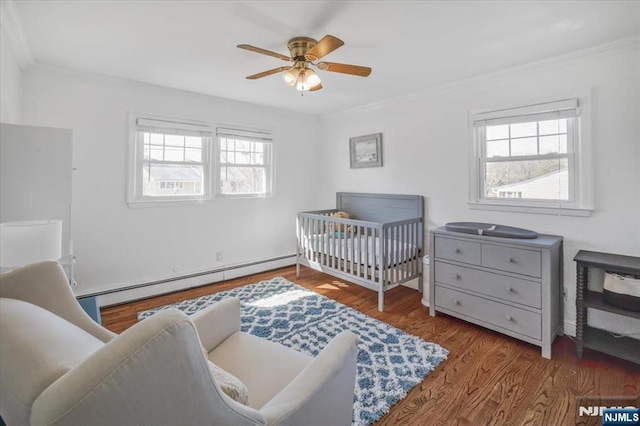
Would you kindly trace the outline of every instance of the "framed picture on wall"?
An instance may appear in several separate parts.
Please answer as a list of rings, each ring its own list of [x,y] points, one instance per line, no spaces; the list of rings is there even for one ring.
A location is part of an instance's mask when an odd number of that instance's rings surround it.
[[[351,168],[382,167],[382,132],[374,134],[350,138],[350,164]]]

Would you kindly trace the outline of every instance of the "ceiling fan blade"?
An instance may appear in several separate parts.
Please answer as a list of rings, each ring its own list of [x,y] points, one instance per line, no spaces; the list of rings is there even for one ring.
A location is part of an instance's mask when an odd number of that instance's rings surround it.
[[[359,66],[347,64],[328,62],[322,62],[318,64],[318,68],[324,71],[327,71],[341,73],[354,75],[362,77],[368,77],[371,73],[372,69],[368,67]]]
[[[285,61],[290,62],[292,61],[292,58],[288,56],[282,55],[278,53],[267,50],[246,44],[239,44],[241,45],[237,45],[237,47],[243,49],[257,53],[258,53],[274,57]]]
[[[248,79],[254,80],[284,71],[288,70],[292,67],[284,66],[282,67],[281,67],[266,71],[252,75],[245,77]]]
[[[343,41],[331,35],[325,35],[320,41],[305,54],[305,58],[310,61],[315,61],[323,57],[332,52],[343,45],[345,45]]]
[[[309,89],[309,91],[317,91],[322,89],[323,87],[321,83],[320,83],[315,86]]]

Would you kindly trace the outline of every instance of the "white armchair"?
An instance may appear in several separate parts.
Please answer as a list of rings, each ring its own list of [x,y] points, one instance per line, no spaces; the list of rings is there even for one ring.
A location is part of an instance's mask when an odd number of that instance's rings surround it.
[[[190,317],[175,309],[160,312],[116,336],[91,321],[81,310],[69,288],[60,265],[54,262],[41,262],[1,275],[0,281],[0,414],[8,425],[205,425],[347,425],[351,423],[357,355],[357,337],[351,332],[340,333],[314,358],[240,331],[240,312],[238,299],[226,299]],[[225,395],[210,373],[202,348],[206,350],[209,359],[244,382],[249,392],[249,406],[242,405]]]

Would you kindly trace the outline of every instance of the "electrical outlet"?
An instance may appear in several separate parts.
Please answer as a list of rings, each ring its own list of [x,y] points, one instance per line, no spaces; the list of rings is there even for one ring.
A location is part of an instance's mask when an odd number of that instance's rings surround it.
[[[223,261],[223,256],[224,252],[223,251],[219,251],[217,252],[216,253],[216,261],[221,262],[219,261]]]

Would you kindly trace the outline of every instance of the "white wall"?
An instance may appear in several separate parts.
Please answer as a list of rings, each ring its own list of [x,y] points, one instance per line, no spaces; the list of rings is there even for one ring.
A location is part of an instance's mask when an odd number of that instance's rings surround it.
[[[21,101],[22,93],[22,72],[11,45],[4,30],[0,28],[0,122],[15,124],[20,123],[22,105]]]
[[[564,236],[564,280],[568,295],[565,311],[568,333],[575,324],[575,264],[572,259],[579,249],[584,249],[640,256],[640,56],[637,44],[607,51],[531,66],[428,91],[368,107],[323,117],[318,148],[319,178],[318,197],[320,208],[329,208],[334,205],[335,191],[422,194],[426,199],[426,213],[429,229],[453,221],[475,221],[496,223],[532,229],[539,232]],[[470,143],[467,111],[559,95],[586,88],[592,89],[592,133],[595,180],[595,211],[590,218],[569,217],[470,210],[467,206],[467,174]],[[348,137],[383,132],[383,168],[349,169]],[[640,332],[640,321],[621,323],[619,332]]]
[[[23,122],[32,125],[69,128],[73,130],[74,148],[74,165],[72,234],[78,262],[76,272],[79,293],[151,281],[234,264],[271,258],[295,253],[295,215],[297,211],[316,208],[315,158],[316,142],[313,130],[317,127],[316,117],[127,81],[33,66],[24,76]],[[170,207],[128,208],[126,202],[126,184],[129,111],[141,112],[272,130],[274,137],[276,170],[275,181],[276,196],[268,199],[214,199],[201,204]],[[224,251],[224,261],[216,262],[216,251]]]

